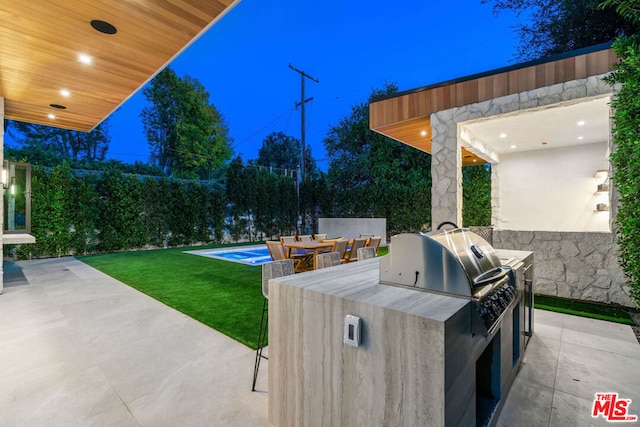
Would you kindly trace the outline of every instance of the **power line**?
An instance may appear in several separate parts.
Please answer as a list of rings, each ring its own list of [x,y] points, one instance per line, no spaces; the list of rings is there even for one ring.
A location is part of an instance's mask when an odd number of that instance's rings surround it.
[[[294,106],[288,109],[271,121],[258,130],[247,137],[237,144],[241,145],[274,123],[284,116],[286,114],[294,110],[295,108],[295,104]]]

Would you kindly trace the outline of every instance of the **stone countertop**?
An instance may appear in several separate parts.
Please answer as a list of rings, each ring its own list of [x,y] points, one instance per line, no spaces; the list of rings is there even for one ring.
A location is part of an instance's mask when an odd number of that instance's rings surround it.
[[[496,254],[501,261],[505,261],[509,259],[514,258],[523,261],[528,257],[534,253],[530,251],[515,250],[507,249],[495,249]]]
[[[356,301],[380,307],[403,312],[442,322],[448,319],[469,303],[469,299],[415,290],[389,285],[379,284],[379,257],[369,260],[361,261],[284,277],[272,280],[284,285],[298,287],[310,291]]]

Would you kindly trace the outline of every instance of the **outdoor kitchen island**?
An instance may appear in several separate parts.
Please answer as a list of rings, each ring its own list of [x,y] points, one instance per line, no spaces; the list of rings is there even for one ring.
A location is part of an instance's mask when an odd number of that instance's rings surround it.
[[[523,264],[532,262],[532,252],[509,251],[505,254],[495,251],[503,263],[508,258],[516,270],[518,292],[487,335],[472,333],[473,305],[471,299],[389,285],[380,284],[380,264],[383,257],[271,280],[269,291],[269,341],[268,426],[457,426],[492,425],[520,366],[526,343],[525,334],[524,284]]]

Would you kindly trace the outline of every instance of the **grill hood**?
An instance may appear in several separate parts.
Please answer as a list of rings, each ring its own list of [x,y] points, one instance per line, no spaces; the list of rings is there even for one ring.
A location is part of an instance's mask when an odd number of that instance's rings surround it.
[[[517,298],[517,292],[514,285],[514,277],[510,267],[501,265],[498,257],[492,246],[478,235],[465,229],[453,229],[433,232],[426,234],[400,234],[392,237],[389,254],[380,259],[380,283],[405,287],[422,291],[439,293],[471,300],[473,311],[472,326],[473,332],[488,335],[497,328],[504,312]]]
[[[389,255],[380,260],[380,282],[386,284],[400,285],[424,290],[428,290],[468,297],[477,296],[486,285],[496,282],[507,274],[507,270],[500,266],[500,262],[492,246],[478,235],[465,229],[454,229],[452,230],[435,231],[428,234],[401,234],[392,236]]]

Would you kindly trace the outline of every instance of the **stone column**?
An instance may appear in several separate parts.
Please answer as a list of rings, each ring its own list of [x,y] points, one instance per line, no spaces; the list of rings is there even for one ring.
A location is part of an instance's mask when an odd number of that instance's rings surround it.
[[[491,224],[494,225],[499,223],[501,217],[500,204],[500,184],[499,180],[500,172],[500,163],[493,163],[491,166],[491,210],[492,208],[491,217]]]
[[[457,126],[450,126],[454,119],[452,109],[431,114],[432,138],[431,170],[432,178],[432,229],[435,229],[442,221],[450,221],[462,227],[462,162],[460,145],[457,133]]]

